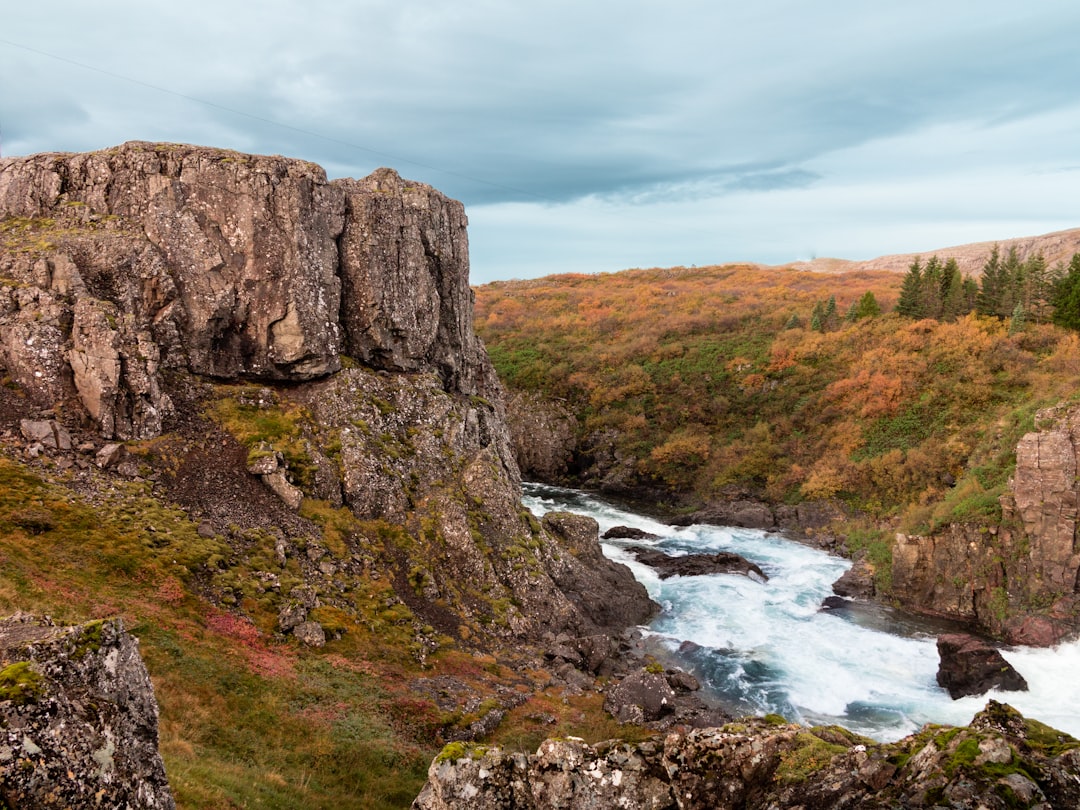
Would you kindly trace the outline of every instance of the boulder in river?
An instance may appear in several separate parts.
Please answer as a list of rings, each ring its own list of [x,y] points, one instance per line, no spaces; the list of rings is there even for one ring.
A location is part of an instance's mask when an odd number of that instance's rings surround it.
[[[635,547],[630,550],[639,561],[658,571],[661,580],[676,576],[694,576],[724,573],[743,574],[760,581],[767,581],[768,577],[760,567],[737,554],[726,552],[718,552],[714,554],[692,554],[680,556],[671,556],[660,551]]]
[[[639,528],[619,525],[609,529],[602,535],[603,539],[620,539],[643,540],[652,540],[659,539],[658,535],[646,531]]]
[[[937,676],[937,683],[946,689],[954,700],[969,695],[980,695],[992,689],[1007,691],[1028,691],[1028,685],[1025,679],[1005,660],[997,649],[981,638],[967,634],[959,633],[939,636],[937,640],[938,651],[941,659]]]

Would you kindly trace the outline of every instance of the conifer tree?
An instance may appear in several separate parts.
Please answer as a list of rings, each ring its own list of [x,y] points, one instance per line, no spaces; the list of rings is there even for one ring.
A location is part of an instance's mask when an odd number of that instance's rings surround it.
[[[926,318],[923,297],[923,273],[920,258],[916,257],[910,266],[903,280],[899,297],[896,307],[896,312],[903,316],[915,319]]]
[[[1003,293],[1004,281],[1002,264],[998,245],[995,244],[990,255],[983,266],[976,306],[977,313],[985,315],[998,315],[1000,309]]]
[[[1062,327],[1080,331],[1080,253],[1075,253],[1068,266],[1066,274],[1059,279],[1054,289],[1052,322]]]
[[[835,295],[831,295],[828,300],[824,308],[822,315],[822,321],[823,331],[829,331],[838,328],[840,322],[836,302]]]

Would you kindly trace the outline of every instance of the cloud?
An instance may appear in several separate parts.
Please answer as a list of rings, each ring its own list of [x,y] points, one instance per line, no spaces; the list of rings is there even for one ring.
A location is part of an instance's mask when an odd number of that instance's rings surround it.
[[[465,201],[473,213],[475,266],[485,272],[538,273],[541,253],[557,265],[619,266],[771,256],[833,243],[830,233],[849,233],[836,250],[851,252],[873,235],[913,233],[898,222],[890,232],[883,217],[900,208],[913,177],[923,178],[922,198],[950,198],[958,207],[946,221],[964,219],[963,206],[981,207],[942,190],[941,174],[969,184],[981,176],[1050,178],[1051,168],[1074,165],[1076,56],[1073,33],[1080,25],[1080,6],[1069,0],[1049,0],[1024,7],[1005,1],[874,4],[845,0],[812,6],[793,0],[763,0],[753,5],[700,0],[626,0],[618,6],[551,0],[527,4],[482,0],[338,3],[266,0],[254,14],[249,3],[198,0],[171,6],[113,0],[92,4],[18,4],[6,12],[0,39],[0,112],[5,154],[100,148],[132,139],[183,141],[300,157],[321,163],[331,176],[361,176],[383,164]],[[1035,221],[1027,200],[999,204],[994,221],[1056,222],[1075,213],[1059,198],[1059,215]],[[537,226],[553,227],[527,257],[513,253],[514,244]],[[517,238],[489,232],[484,222],[519,222]],[[880,202],[841,205],[842,189]],[[1025,194],[1040,196],[1036,183],[1014,180]],[[108,18],[108,41],[95,35]],[[1044,196],[1060,193],[1048,178]],[[822,211],[844,219],[825,223]]]

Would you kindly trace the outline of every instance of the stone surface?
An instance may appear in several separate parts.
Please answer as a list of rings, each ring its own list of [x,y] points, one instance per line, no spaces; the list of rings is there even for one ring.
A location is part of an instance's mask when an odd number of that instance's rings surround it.
[[[55,627],[46,621],[18,615],[0,622],[0,803],[8,807],[77,810],[108,807],[135,810],[171,810],[174,804],[158,749],[158,709],[148,675],[138,653],[138,641],[124,631],[120,619],[72,627]]]
[[[777,810],[801,808],[1004,808],[1020,806],[1064,808],[1080,806],[1080,742],[1059,734],[1050,745],[1038,727],[1031,728],[1017,711],[992,701],[965,729],[930,728],[896,743],[878,744],[835,727],[809,728],[754,719],[715,728],[676,733],[634,745],[613,741],[589,745],[576,738],[546,740],[533,756],[482,747],[449,747],[431,764],[426,785],[412,806],[416,810],[461,810],[477,808],[531,810],[623,808],[627,810]]]
[[[622,539],[645,540],[659,539],[658,535],[634,527],[622,526],[614,526],[606,531],[603,535],[603,539]]]
[[[403,180],[390,170],[380,170],[367,179],[328,182],[322,168],[303,161],[191,146],[134,142],[86,154],[45,154],[0,160],[0,218],[13,224],[9,249],[0,254],[0,273],[14,283],[0,286],[0,364],[39,405],[77,401],[107,438],[147,438],[157,435],[173,408],[162,374],[171,367],[221,379],[250,378],[285,382],[315,379],[338,370],[345,350],[372,366],[397,371],[436,370],[448,390],[494,398],[499,387],[480,341],[473,335],[464,208],[427,186]]]
[[[875,594],[874,573],[874,568],[864,557],[854,561],[851,567],[833,583],[832,590],[836,595],[849,598],[868,600],[873,598]]]
[[[1076,475],[1080,453],[1080,407],[1063,405],[1037,412],[1034,430],[1018,442],[1016,470],[1001,498],[1002,524],[990,527],[949,525],[929,536],[897,535],[893,548],[892,595],[905,608],[973,623],[981,630],[1016,644],[1050,645],[1080,631],[1080,600],[1077,589],[1080,578],[1080,553],[1076,541],[1078,486]]]
[[[938,637],[937,644],[940,660],[937,681],[939,685],[946,689],[954,700],[968,695],[981,695],[992,689],[1004,691],[1027,691],[1028,685],[1025,679],[1006,661],[998,650],[983,639],[967,634],[947,634]]]
[[[545,398],[535,392],[515,392],[508,396],[506,405],[507,419],[515,458],[526,479],[554,483],[564,482],[576,450],[578,427],[577,418],[566,403]]]
[[[690,554],[679,556],[671,556],[654,549],[632,548],[630,550],[640,562],[658,571],[661,579],[665,579],[675,576],[695,576],[732,573],[745,575],[760,582],[768,581],[768,577],[760,567],[737,554],[729,552],[719,552],[712,554]]]

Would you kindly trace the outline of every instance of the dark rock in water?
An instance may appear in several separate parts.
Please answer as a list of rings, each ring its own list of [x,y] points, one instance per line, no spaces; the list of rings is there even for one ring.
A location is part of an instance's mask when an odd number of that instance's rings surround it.
[[[822,602],[821,609],[826,610],[843,609],[849,607],[849,602],[846,598],[838,596],[827,596]]]
[[[171,810],[175,807],[158,750],[158,708],[148,674],[139,655],[137,640],[123,630],[122,620],[99,621],[72,627],[57,627],[45,620],[20,615],[0,622],[0,807],[43,809],[124,808],[131,810]]]
[[[414,810],[442,810],[588,808],[711,810],[718,808],[927,808],[1080,807],[1080,741],[1031,723],[1010,707],[993,701],[965,728],[927,730],[894,743],[879,744],[835,726],[807,728],[770,719],[749,718],[729,725],[674,733],[637,744],[612,741],[590,745],[577,738],[547,739],[533,756],[486,747],[449,746],[432,762],[427,783],[413,805]]]
[[[630,549],[639,561],[657,570],[662,580],[674,576],[694,576],[725,573],[744,574],[767,582],[768,577],[760,567],[737,554],[726,552],[719,552],[715,554],[694,554],[682,556],[670,556],[662,552],[651,549],[634,548]]]
[[[603,539],[619,539],[648,540],[659,539],[659,536],[635,527],[621,526],[615,526],[607,530],[603,535]]]
[[[872,565],[864,559],[859,559],[854,562],[851,568],[838,578],[832,587],[834,593],[839,596],[866,600],[871,599],[875,595],[874,576],[874,570]]]
[[[746,498],[715,503],[706,508],[690,514],[677,517],[670,521],[672,525],[681,526],[704,524],[761,529],[773,529],[776,525],[774,513],[769,505],[757,500]]]
[[[983,694],[992,689],[1011,691],[1028,691],[1027,681],[1002,657],[999,651],[983,639],[967,634],[949,634],[940,636],[936,642],[941,660],[937,676],[937,683],[947,689],[954,700],[966,696]]]

